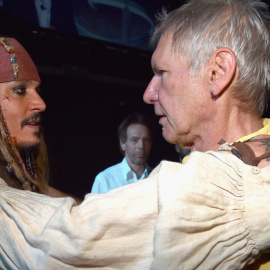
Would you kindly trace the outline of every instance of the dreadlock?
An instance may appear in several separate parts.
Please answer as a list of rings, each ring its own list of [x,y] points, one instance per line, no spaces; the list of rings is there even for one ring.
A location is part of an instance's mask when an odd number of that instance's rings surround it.
[[[38,158],[35,158],[33,154],[31,154],[27,157],[25,162],[24,162],[17,149],[15,144],[15,140],[12,139],[5,120],[2,110],[0,105],[0,158],[5,167],[6,171],[2,168],[0,172],[6,181],[8,185],[18,188],[32,191],[40,193],[45,193],[48,175],[47,174],[48,163],[47,158],[47,153],[45,143],[42,137],[41,146],[38,154]]]

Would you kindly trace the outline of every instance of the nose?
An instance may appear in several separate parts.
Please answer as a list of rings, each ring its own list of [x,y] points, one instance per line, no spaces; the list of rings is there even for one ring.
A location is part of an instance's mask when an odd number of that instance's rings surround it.
[[[154,76],[148,85],[144,93],[143,98],[144,102],[149,104],[153,104],[153,103],[158,101],[158,91],[159,85],[158,78],[157,78]]]
[[[37,112],[41,112],[45,111],[46,107],[46,105],[44,101],[37,92],[36,90],[32,92],[29,104],[29,109],[32,111]]]
[[[144,143],[142,139],[138,140],[138,149],[144,149]]]

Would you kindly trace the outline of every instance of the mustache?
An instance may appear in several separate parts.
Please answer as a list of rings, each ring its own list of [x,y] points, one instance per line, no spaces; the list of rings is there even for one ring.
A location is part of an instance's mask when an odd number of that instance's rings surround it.
[[[37,119],[40,125],[41,117],[40,113],[33,113],[32,115],[27,118],[24,119],[21,124],[21,128],[23,128],[27,123],[34,122],[35,122]]]

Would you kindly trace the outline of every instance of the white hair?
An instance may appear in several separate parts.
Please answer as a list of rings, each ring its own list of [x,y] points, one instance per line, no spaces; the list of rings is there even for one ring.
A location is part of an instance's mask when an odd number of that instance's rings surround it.
[[[184,5],[168,14],[164,9],[158,17],[159,23],[156,28],[152,37],[152,43],[156,42],[165,32],[172,31],[173,35],[173,47],[179,51],[188,61],[194,75],[199,68],[210,59],[212,55],[218,48],[225,47],[230,48],[235,54],[237,61],[238,74],[237,81],[232,93],[233,97],[238,100],[240,105],[243,110],[258,114],[260,116],[266,111],[269,97],[270,69],[270,38],[269,27],[270,17],[267,5],[261,1],[251,0],[190,0]]]

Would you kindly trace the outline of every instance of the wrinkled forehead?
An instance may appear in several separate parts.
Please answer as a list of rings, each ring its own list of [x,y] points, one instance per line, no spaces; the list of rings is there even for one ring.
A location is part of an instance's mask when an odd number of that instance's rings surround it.
[[[21,44],[16,40],[12,38],[6,38],[0,37],[0,83],[8,82],[13,81],[20,81],[24,80],[40,82],[40,78],[37,69],[30,56]]]

